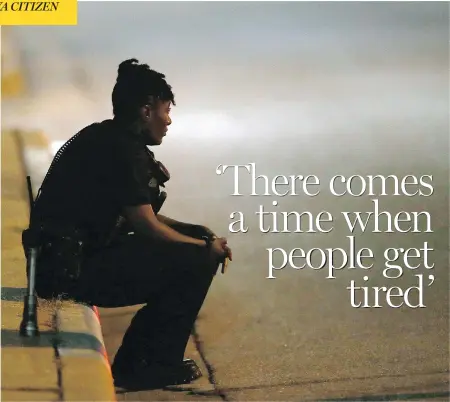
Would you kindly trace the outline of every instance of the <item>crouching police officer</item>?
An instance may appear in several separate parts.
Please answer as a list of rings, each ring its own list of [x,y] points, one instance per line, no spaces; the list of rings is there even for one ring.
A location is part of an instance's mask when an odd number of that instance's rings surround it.
[[[145,304],[134,317],[125,335],[112,367],[116,385],[127,388],[135,386],[160,387],[171,384],[187,383],[200,377],[201,373],[195,362],[184,358],[184,353],[193,325],[206,296],[219,264],[232,255],[225,238],[218,238],[206,227],[178,222],[158,213],[165,198],[164,184],[170,177],[168,172],[147,147],[161,144],[171,122],[169,115],[171,105],[175,104],[173,92],[164,75],[133,59],[120,63],[112,98],[114,118],[86,127],[68,141],[57,153],[38,194],[32,214],[31,225],[40,230],[42,241],[36,284],[37,293],[42,298],[65,297],[101,307],[116,307]]]

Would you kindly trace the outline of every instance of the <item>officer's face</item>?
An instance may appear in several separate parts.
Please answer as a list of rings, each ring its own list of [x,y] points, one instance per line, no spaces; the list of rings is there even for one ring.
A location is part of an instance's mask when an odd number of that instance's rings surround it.
[[[147,129],[148,127],[148,145],[160,145],[162,141],[168,130],[168,126],[172,123],[170,116],[171,106],[171,101],[157,101],[156,105],[152,109],[150,112],[150,117],[148,120]]]

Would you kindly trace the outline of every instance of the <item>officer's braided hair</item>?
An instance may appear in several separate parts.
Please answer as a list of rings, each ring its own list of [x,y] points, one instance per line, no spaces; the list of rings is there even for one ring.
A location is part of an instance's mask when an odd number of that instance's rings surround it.
[[[149,103],[149,98],[152,97],[162,101],[169,101],[175,105],[175,101],[171,86],[166,82],[165,75],[156,71],[151,69],[147,64],[139,64],[138,60],[133,58],[123,61],[119,66],[117,79],[112,94],[113,114],[117,117],[130,118],[135,117],[139,108]]]

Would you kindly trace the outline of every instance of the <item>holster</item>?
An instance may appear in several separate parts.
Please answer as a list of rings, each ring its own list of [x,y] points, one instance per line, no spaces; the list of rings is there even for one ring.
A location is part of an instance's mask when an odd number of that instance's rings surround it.
[[[36,279],[36,289],[39,296],[45,298],[58,296],[66,294],[70,296],[77,285],[80,275],[83,256],[84,243],[78,234],[74,231],[68,234],[55,233],[42,228],[39,230],[26,229],[22,234],[22,242],[24,249],[25,255],[28,259],[28,250],[32,247],[38,247],[38,253]]]

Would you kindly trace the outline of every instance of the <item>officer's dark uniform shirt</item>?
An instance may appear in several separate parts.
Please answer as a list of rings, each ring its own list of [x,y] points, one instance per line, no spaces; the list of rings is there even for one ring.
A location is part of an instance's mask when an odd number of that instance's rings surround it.
[[[86,127],[68,143],[58,162],[54,164],[42,186],[40,194],[36,202],[32,222],[54,222],[63,227],[75,227],[87,232],[90,244],[101,244],[108,238],[118,219],[123,212],[123,207],[151,204],[155,207],[159,201],[160,188],[155,176],[155,165],[153,155],[148,149],[143,141],[120,127],[112,119]]]

